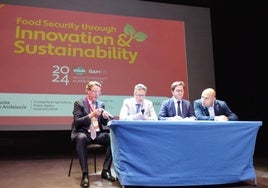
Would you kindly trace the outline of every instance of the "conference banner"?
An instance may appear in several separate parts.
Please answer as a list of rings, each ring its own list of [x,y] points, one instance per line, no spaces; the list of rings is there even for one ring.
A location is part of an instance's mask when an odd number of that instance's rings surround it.
[[[186,57],[184,22],[182,21],[147,18],[64,10],[0,4],[0,23],[1,27],[0,44],[0,126],[23,125],[45,125],[49,126],[62,125],[65,129],[69,129],[72,118],[73,101],[86,96],[85,86],[88,81],[93,80],[101,82],[103,86],[100,98],[105,102],[107,110],[116,116],[118,115],[124,98],[133,96],[133,87],[138,83],[144,83],[148,88],[147,98],[153,101],[156,109],[158,110],[163,100],[171,96],[170,85],[173,81],[182,80],[188,85]],[[185,95],[187,99],[188,94],[186,89]]]

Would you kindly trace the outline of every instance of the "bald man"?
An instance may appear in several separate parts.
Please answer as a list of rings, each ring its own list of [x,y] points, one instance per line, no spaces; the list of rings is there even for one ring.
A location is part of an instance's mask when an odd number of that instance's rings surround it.
[[[202,120],[221,121],[238,121],[239,119],[237,115],[231,111],[231,110],[228,106],[225,101],[220,100],[216,99],[216,93],[214,89],[212,88],[208,88],[202,91],[201,98],[194,101],[194,109],[195,115],[197,120]]]

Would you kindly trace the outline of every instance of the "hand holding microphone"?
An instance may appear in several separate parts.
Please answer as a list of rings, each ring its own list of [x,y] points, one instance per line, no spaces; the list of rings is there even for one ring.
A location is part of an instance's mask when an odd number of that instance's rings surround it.
[[[114,116],[109,113],[109,112],[104,109],[102,109],[102,111],[103,115],[107,116],[109,120],[113,120],[114,118]]]

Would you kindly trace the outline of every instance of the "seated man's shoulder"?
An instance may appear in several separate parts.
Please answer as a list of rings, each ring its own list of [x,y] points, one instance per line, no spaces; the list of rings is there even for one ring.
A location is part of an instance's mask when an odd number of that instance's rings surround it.
[[[132,101],[134,99],[132,98],[125,98],[123,101],[127,103]]]
[[[197,99],[195,99],[194,102],[201,102],[201,99],[199,98]]]
[[[84,100],[85,99],[79,99],[75,101],[77,104],[82,105]]]
[[[148,103],[152,103],[152,101],[148,99],[144,99],[144,102]]]
[[[169,99],[166,99],[162,101],[161,106],[167,106],[169,103]]]
[[[216,104],[222,105],[226,105],[226,102],[222,100],[217,99],[216,102]]]
[[[186,103],[190,103],[190,101],[186,99],[182,99],[182,101]]]

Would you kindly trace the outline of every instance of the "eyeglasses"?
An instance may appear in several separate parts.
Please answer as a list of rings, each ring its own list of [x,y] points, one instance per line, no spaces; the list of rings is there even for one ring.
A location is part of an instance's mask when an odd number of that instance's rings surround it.
[[[135,96],[140,97],[145,97],[145,94],[135,94]]]
[[[183,90],[178,90],[180,89],[177,90],[173,90],[178,93],[181,92],[181,93],[185,91]]]
[[[93,90],[90,91],[93,93],[99,95],[101,94],[101,91]]]

